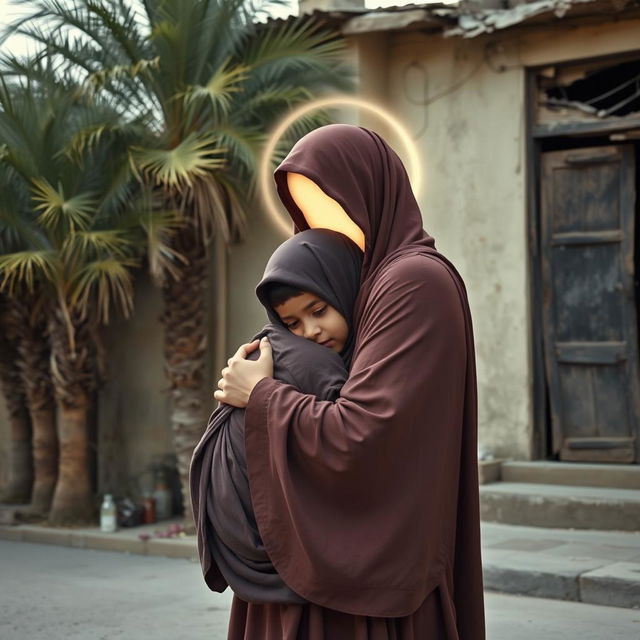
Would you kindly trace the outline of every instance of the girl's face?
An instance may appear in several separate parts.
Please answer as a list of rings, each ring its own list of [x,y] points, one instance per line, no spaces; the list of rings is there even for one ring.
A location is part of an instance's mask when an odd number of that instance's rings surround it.
[[[330,348],[339,353],[343,350],[348,337],[349,328],[345,319],[336,309],[314,294],[305,292],[300,295],[290,298],[280,305],[273,308],[290,331],[295,334]]]

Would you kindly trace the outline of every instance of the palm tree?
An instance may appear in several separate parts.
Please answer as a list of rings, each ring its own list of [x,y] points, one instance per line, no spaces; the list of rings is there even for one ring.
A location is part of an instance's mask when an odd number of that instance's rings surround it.
[[[99,380],[100,358],[98,324],[107,322],[115,307],[128,315],[132,306],[132,285],[130,271],[138,263],[137,250],[141,238],[138,214],[122,204],[135,201],[131,196],[132,177],[122,169],[123,142],[105,129],[110,118],[114,125],[110,132],[117,131],[117,116],[98,100],[89,104],[73,81],[60,77],[35,63],[31,65],[39,81],[12,76],[10,85],[4,78],[0,84],[0,141],[4,143],[0,164],[0,172],[13,174],[15,192],[23,195],[8,202],[2,218],[4,229],[13,232],[13,248],[0,254],[0,289],[14,301],[29,296],[35,330],[46,316],[50,350],[50,374],[58,410],[59,463],[49,520],[55,523],[86,522],[95,518],[95,501],[91,487],[88,464],[87,418],[92,395]],[[23,351],[23,372],[30,381],[27,387],[32,417],[39,417],[48,392],[44,372],[29,363],[41,363],[37,346],[25,344]],[[46,432],[48,454],[52,455],[51,431],[52,417],[41,416],[42,438]],[[41,510],[46,507],[44,494],[38,505]],[[15,212],[27,200],[21,216]]]
[[[3,362],[4,396],[12,418],[13,445],[11,465],[12,479],[2,501],[31,503],[31,513],[46,514],[49,509],[57,477],[58,453],[55,419],[55,406],[49,366],[50,354],[46,326],[45,296],[24,291],[22,297],[1,296],[2,356]],[[31,236],[32,232],[28,227],[27,216],[29,198],[17,174],[7,163],[0,160],[0,190],[4,196],[0,202],[0,253],[11,253],[19,248],[23,238]],[[20,491],[15,489],[16,477],[22,478]]]
[[[2,308],[3,346],[4,357],[12,357],[14,369],[12,384],[8,379],[4,386],[6,401],[13,415],[26,413],[33,429],[22,428],[24,443],[12,454],[15,458],[12,468],[24,468],[23,472],[17,472],[24,478],[31,477],[25,500],[18,501],[31,503],[30,514],[42,517],[48,513],[56,484],[58,469],[58,444],[55,419],[55,404],[50,369],[50,350],[46,327],[45,299],[36,295],[30,295],[25,292],[25,296],[5,298]],[[17,500],[5,497],[3,501],[15,502]]]
[[[248,227],[247,211],[255,207],[256,164],[266,133],[292,107],[309,100],[331,88],[352,89],[351,73],[340,63],[345,49],[339,36],[308,18],[266,25],[255,23],[275,2],[256,7],[250,0],[142,0],[138,2],[95,0],[78,0],[71,8],[56,0],[38,0],[32,13],[12,27],[43,44],[94,92],[109,95],[124,117],[152,118],[148,133],[129,149],[132,168],[159,208],[180,211],[184,224],[159,244],[160,229],[151,229],[149,261],[151,273],[163,291],[166,369],[172,400],[172,424],[186,516],[190,516],[188,468],[193,448],[203,432],[206,408],[203,393],[207,340],[204,300],[208,284],[208,253],[212,237],[220,235],[226,243],[243,239]],[[325,112],[307,116],[292,127],[278,152],[282,158],[291,141],[329,120]]]
[[[19,363],[19,355],[16,348],[15,336],[11,330],[14,323],[11,321],[13,316],[10,302],[3,295],[0,299],[0,384],[9,416],[10,428],[10,445],[8,465],[8,481],[0,493],[0,502],[8,504],[22,504],[30,502],[33,480],[33,469],[31,445],[31,425]]]

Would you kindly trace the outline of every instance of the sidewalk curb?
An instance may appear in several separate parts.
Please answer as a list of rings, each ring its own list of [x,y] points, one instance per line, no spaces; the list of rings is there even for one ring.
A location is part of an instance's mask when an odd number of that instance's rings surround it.
[[[573,568],[562,565],[557,568],[531,565],[527,566],[511,558],[509,562],[483,562],[483,577],[485,590],[494,592],[569,601],[581,602],[596,605],[617,607],[631,609],[640,609],[640,563],[608,563],[604,560],[586,559],[579,563]]]
[[[483,566],[484,586],[487,591],[634,609],[640,609],[640,562],[613,562],[604,559],[569,557],[552,558],[538,553],[509,551],[497,549],[483,549]],[[155,530],[170,525],[169,521],[132,529],[122,529],[114,533],[103,533],[98,528],[64,529],[28,525],[0,526],[0,539],[87,549],[102,550],[171,558],[183,558],[195,562],[199,561],[195,536],[179,538],[161,538],[152,536]],[[140,539],[139,534],[149,535],[148,539]]]
[[[159,538],[153,537],[153,530],[166,526],[171,522],[162,522],[155,525],[126,530],[120,530],[114,533],[103,533],[98,528],[92,529],[80,529],[76,530],[52,528],[30,525],[0,526],[0,539],[12,541],[27,542],[87,549],[113,551],[143,555],[173,558],[183,558],[195,561],[199,561],[195,536],[189,536],[185,538]],[[149,539],[143,540],[138,537],[140,533],[150,535]]]

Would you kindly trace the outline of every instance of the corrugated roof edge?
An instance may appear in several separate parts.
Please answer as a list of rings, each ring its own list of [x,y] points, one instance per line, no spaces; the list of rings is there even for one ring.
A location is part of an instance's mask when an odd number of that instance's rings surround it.
[[[474,9],[442,3],[414,4],[399,6],[331,11],[315,10],[307,15],[340,29],[344,35],[381,31],[401,30],[419,28],[441,33],[446,37],[456,37],[471,38],[528,23],[540,24],[567,18],[603,16],[613,19],[612,13],[618,15],[640,9],[640,0],[537,0],[505,9]],[[298,16],[292,16],[285,18],[270,19],[265,25],[294,21]]]

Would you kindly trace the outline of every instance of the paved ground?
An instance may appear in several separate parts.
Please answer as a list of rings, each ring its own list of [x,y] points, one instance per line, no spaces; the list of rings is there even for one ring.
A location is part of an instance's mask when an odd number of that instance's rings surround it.
[[[640,532],[598,531],[519,526],[482,522],[482,553],[485,587],[488,591],[629,608],[640,608]],[[156,535],[168,532],[170,522],[120,530],[114,533],[102,533],[97,526],[70,529],[21,524],[16,526],[0,525],[0,539],[23,542],[58,545],[83,549],[129,552],[137,554],[175,558],[197,559],[196,541],[194,536],[163,538]],[[3,515],[11,515],[15,508],[0,506],[0,523]],[[181,523],[177,519],[172,525]]]
[[[8,640],[110,640],[114,638],[166,640],[225,640],[230,595],[211,593],[203,583],[199,565],[191,561],[18,542],[0,541],[0,638]],[[487,594],[488,640],[537,640],[541,637],[586,640],[627,640],[640,637],[640,611],[507,595]]]

